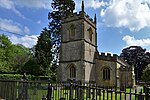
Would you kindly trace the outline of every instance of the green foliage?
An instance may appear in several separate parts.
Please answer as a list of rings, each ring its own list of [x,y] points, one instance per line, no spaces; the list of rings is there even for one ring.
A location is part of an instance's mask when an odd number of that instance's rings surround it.
[[[36,43],[35,50],[35,56],[37,60],[39,65],[40,65],[42,73],[44,74],[42,75],[47,75],[50,69],[50,67],[52,60],[52,53],[51,51],[52,47],[50,35],[49,29],[48,31],[45,27],[38,38],[37,45]]]
[[[126,62],[132,66],[133,65],[135,69],[136,80],[137,79],[141,79],[143,69],[144,69],[146,65],[147,67],[147,65],[150,61],[150,53],[145,51],[147,50],[142,48],[143,47],[137,46],[129,46],[131,47],[124,48],[122,51],[121,55],[120,56],[124,58]]]
[[[8,48],[12,45],[12,44],[10,40],[8,39],[9,38],[4,35],[5,34],[0,34],[0,48],[5,48],[3,49]]]
[[[27,74],[36,75],[34,76],[42,75],[42,69],[40,65],[38,64],[37,59],[33,58],[32,58],[27,62],[26,62],[23,68],[24,72],[26,72]]]
[[[3,34],[1,34],[0,37],[0,72],[5,72],[9,70],[9,72],[11,68],[9,67],[11,67],[9,63],[8,62],[8,58],[7,58],[5,49],[6,49],[10,48],[11,44],[10,40],[7,38],[9,37],[7,37]]]
[[[142,80],[146,81],[150,81],[150,75],[149,77],[150,73],[150,64],[144,69],[142,77]]]
[[[0,79],[9,80],[21,80],[22,76],[23,75],[17,74],[0,74]]]
[[[0,79],[9,80],[21,80],[23,76],[24,75],[18,74],[0,74]],[[49,81],[49,78],[51,77],[47,76],[38,76],[30,75],[31,74],[27,75],[26,74],[27,80],[31,81],[29,80],[33,81],[36,80],[45,81]],[[51,80],[50,79],[50,81],[51,81]]]
[[[48,19],[50,20],[49,25],[49,29],[48,31],[45,27],[41,34],[39,38],[38,37],[38,42],[36,46],[35,47],[35,57],[37,58],[38,62],[38,63],[41,67],[43,71],[43,75],[49,75],[52,80],[56,80],[56,70],[58,62],[60,42],[61,38],[60,29],[61,31],[62,18],[65,17],[66,17],[72,14],[74,9],[75,9],[75,4],[73,0],[52,0],[52,2],[51,6],[53,9],[53,11],[48,13]]]
[[[8,38],[8,37],[3,34],[1,34],[0,37],[0,73],[15,73],[13,72],[17,73],[16,72],[20,73],[22,72],[22,68],[26,62],[27,62],[31,55],[29,49],[24,47],[24,46],[19,44],[15,45],[11,43],[11,42]]]
[[[54,10],[52,14],[55,16],[57,15],[56,20],[57,18],[57,20],[63,16],[66,17],[73,13],[73,11],[75,8],[75,4],[73,0],[52,0],[53,2],[52,3],[52,7]]]
[[[51,12],[49,12],[48,17],[49,21],[50,20],[49,24],[49,28],[51,35],[51,39],[53,47],[52,51],[53,53],[53,62],[58,63],[58,58],[60,43],[61,34],[60,33],[62,21],[63,16],[64,17],[66,17],[72,14],[74,9],[75,9],[75,4],[73,0],[52,0],[52,4],[51,5],[53,9],[53,11]]]
[[[4,35],[5,34],[0,34],[0,72],[11,72],[12,71],[12,67],[9,61],[9,57],[7,56],[12,44],[10,40],[8,39],[9,38]]]
[[[16,72],[22,72],[20,73],[24,72],[23,68],[25,64],[31,57],[31,55],[29,49],[24,47],[25,46],[21,45],[17,44],[19,45],[13,45],[11,51],[10,50],[11,54],[8,55],[11,55],[10,59],[11,57],[10,61],[12,66],[13,66],[13,70]]]

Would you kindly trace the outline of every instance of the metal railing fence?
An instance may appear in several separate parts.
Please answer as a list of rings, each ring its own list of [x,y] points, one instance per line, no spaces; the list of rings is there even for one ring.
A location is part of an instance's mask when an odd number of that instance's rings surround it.
[[[72,82],[63,82],[51,83],[48,81],[23,81],[25,80],[20,81],[2,80],[0,80],[0,99],[13,100],[150,100],[150,97],[149,92],[145,93],[144,93],[143,89],[139,87],[135,88],[125,88],[124,90],[120,89],[112,88],[111,87],[103,88],[98,86],[94,83],[90,83]]]

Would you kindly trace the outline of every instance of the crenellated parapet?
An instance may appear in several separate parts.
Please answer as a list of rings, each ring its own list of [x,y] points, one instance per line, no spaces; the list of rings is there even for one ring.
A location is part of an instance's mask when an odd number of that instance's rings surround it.
[[[113,54],[113,55],[109,53],[102,53],[104,52],[100,53],[97,57],[98,60],[102,60],[114,62],[117,62],[125,66],[129,66],[130,65],[126,62],[125,61],[124,59],[116,54]]]
[[[83,19],[94,27],[96,27],[96,23],[95,19],[92,18],[84,12],[80,11],[79,13],[76,12],[71,15],[67,17],[63,17],[62,19],[62,23],[63,23],[66,22],[64,23],[68,22],[75,21]]]
[[[100,53],[98,57],[97,55],[97,59],[101,60],[112,61],[117,61],[117,57],[119,57],[115,54],[111,55],[110,53]]]
[[[65,23],[73,21],[81,20],[82,19],[93,26],[95,29],[96,27],[96,13],[94,19],[89,17],[90,16],[86,14],[84,10],[84,1],[82,1],[82,7],[80,8],[82,8],[80,12],[78,13],[76,12],[71,15],[67,17],[63,17],[62,19],[62,23]]]

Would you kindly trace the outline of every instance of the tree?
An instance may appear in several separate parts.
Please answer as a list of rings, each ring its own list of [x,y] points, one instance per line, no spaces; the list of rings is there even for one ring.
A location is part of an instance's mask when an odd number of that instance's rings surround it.
[[[5,48],[3,49],[8,48],[12,45],[12,44],[10,40],[9,41],[8,37],[3,34],[0,34],[0,48]]]
[[[135,69],[135,73],[137,81],[139,79],[141,79],[142,72],[145,67],[146,67],[149,62],[150,58],[150,55],[147,51],[146,53],[146,49],[141,48],[143,47],[137,46],[132,46],[128,47],[122,50],[122,53],[119,55],[124,58],[126,62],[132,66],[133,65]]]
[[[150,64],[144,69],[142,77],[143,82],[144,81],[150,81],[150,76],[149,78],[150,72]]]
[[[53,11],[51,12],[49,12],[48,17],[49,21],[50,19],[49,25],[49,29],[51,34],[51,38],[53,47],[52,51],[53,53],[53,62],[58,63],[58,57],[59,53],[60,41],[61,36],[60,31],[62,22],[62,18],[65,17],[70,16],[73,12],[73,11],[75,8],[75,4],[73,0],[52,0],[52,4],[51,5],[53,9]]]
[[[30,58],[30,53],[29,49],[25,47],[22,45],[17,44],[17,45],[12,44],[12,43],[8,38],[6,35],[2,34],[0,36],[0,72],[3,73],[15,73],[13,72],[17,73],[17,72],[19,73],[23,70],[21,70],[24,65],[28,60],[29,56]]]
[[[23,71],[27,73],[28,74],[29,74],[37,76],[44,74],[42,72],[42,68],[41,67],[38,63],[36,58],[30,58],[30,60],[28,60],[25,64],[23,68]]]
[[[24,73],[24,72],[23,68],[25,64],[32,56],[30,51],[29,48],[27,48],[20,44],[15,44],[17,45],[12,45],[11,49],[10,50],[12,51],[9,51],[7,56],[10,56],[9,59],[10,57],[9,61],[10,60],[12,67],[13,65],[13,70],[18,73]]]
[[[10,72],[12,71],[12,67],[9,61],[9,57],[7,56],[7,52],[11,47],[12,43],[11,42],[8,38],[8,37],[3,34],[0,34],[0,71],[1,73]]]
[[[35,56],[37,60],[39,65],[40,65],[43,70],[42,69],[43,75],[48,75],[48,73],[49,73],[52,61],[52,51],[51,53],[52,47],[51,39],[50,37],[51,35],[49,30],[46,29],[48,28],[44,28],[39,37],[38,38],[37,45],[36,43],[35,50]]]

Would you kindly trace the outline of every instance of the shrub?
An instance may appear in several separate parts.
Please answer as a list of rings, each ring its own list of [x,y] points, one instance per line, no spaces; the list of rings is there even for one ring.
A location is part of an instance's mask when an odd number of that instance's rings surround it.
[[[18,74],[0,74],[0,79],[11,80],[20,80],[22,77],[22,75]]]
[[[23,76],[24,75],[16,74],[0,74],[0,79],[7,80],[21,80]],[[27,80],[32,81],[36,80],[43,81],[49,81],[49,76],[38,76],[30,75],[26,75],[27,79]],[[51,83],[53,80],[50,80]]]
[[[142,77],[142,80],[148,82],[146,81],[150,81],[150,75],[149,77],[150,73],[150,64],[144,69]]]

